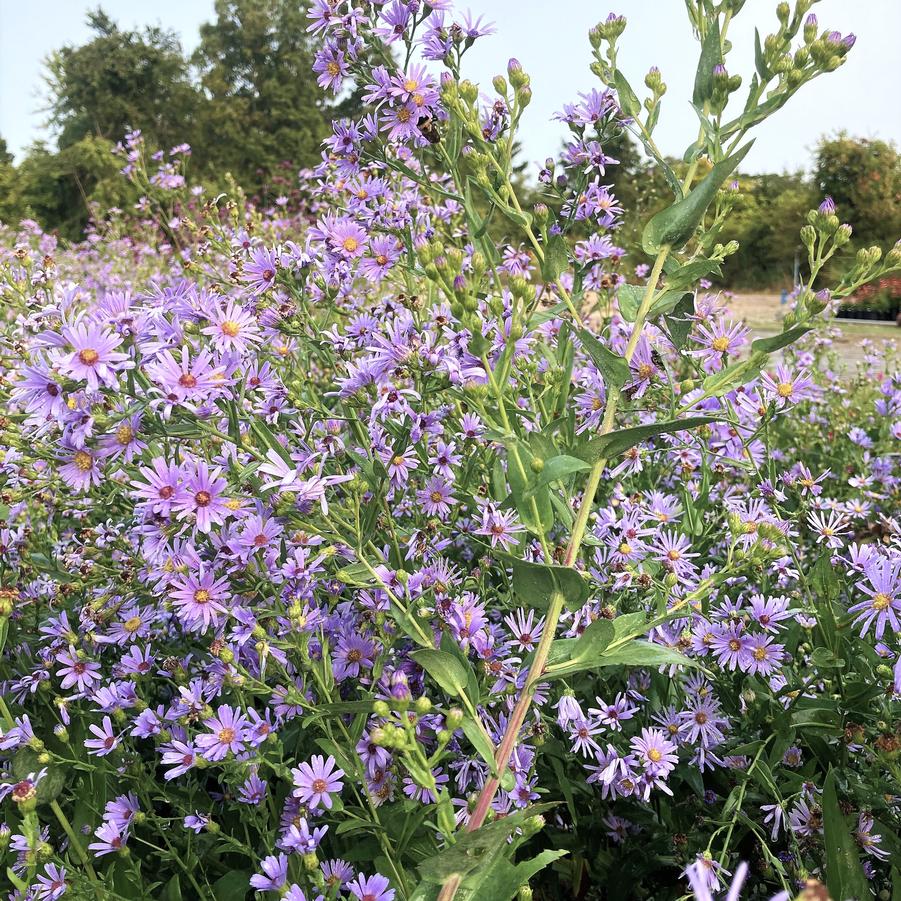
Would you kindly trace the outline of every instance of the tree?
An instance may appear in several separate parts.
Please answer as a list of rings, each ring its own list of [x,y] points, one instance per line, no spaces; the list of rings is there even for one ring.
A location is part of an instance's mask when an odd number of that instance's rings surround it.
[[[328,132],[331,115],[311,69],[314,57],[303,6],[295,0],[215,0],[216,21],[202,26],[200,44],[192,59],[199,72],[204,99],[197,148],[201,161],[231,172],[242,185],[251,191],[260,191],[283,161],[290,161],[297,167],[313,163],[319,157],[321,141]]]
[[[840,218],[851,224],[854,230],[853,246],[876,244],[886,245],[893,242],[901,231],[901,157],[893,144],[879,140],[855,139],[842,132],[834,137],[821,140],[817,153],[814,175],[814,181],[820,194],[832,196],[837,205]]]
[[[50,124],[58,130],[58,148],[64,149],[91,135],[116,142],[130,129],[140,128],[152,144],[166,148],[191,139],[192,121],[196,111],[197,96],[178,37],[174,32],[151,27],[138,31],[121,30],[100,8],[88,14],[88,23],[95,36],[83,45],[63,47],[48,57],[46,79],[50,93]]]

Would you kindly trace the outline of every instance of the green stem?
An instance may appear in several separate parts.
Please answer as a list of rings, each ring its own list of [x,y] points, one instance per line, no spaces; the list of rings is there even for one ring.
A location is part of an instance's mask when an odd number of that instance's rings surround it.
[[[89,877],[92,882],[99,885],[99,880],[93,868],[90,860],[76,833],[71,824],[56,800],[50,800],[50,807],[70,841],[70,847],[72,847],[82,863]]]

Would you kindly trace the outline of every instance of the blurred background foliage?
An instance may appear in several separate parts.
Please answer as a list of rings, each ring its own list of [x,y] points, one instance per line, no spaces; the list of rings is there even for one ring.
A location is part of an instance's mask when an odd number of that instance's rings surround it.
[[[119,172],[123,164],[112,148],[130,129],[141,128],[149,145],[167,150],[181,142],[192,145],[190,177],[215,191],[227,185],[227,172],[256,202],[266,204],[296,187],[296,171],[319,161],[321,141],[335,116],[356,115],[362,110],[359,93],[344,98],[338,106],[326,99],[311,70],[315,45],[306,31],[305,7],[294,0],[216,0],[215,20],[202,26],[200,44],[191,56],[184,53],[178,34],[156,27],[124,31],[100,9],[90,13],[91,40],[55,51],[46,61],[47,113],[55,144],[35,143],[17,165],[0,136],[0,221],[11,223],[29,217],[69,241],[80,238],[93,209],[127,208],[138,199]],[[726,287],[763,290],[790,287],[800,228],[806,212],[829,193],[855,231],[850,253],[860,246],[890,243],[901,230],[901,155],[891,143],[839,134],[820,138],[809,172],[739,175],[741,193],[724,240],[738,240],[741,248],[728,262],[723,276]],[[617,239],[635,265],[643,260],[638,241],[644,221],[671,201],[669,189],[626,133],[604,147],[621,164],[608,169],[608,178],[627,213]],[[522,184],[539,199],[534,172],[523,164],[518,174]],[[518,242],[517,234],[495,236]]]

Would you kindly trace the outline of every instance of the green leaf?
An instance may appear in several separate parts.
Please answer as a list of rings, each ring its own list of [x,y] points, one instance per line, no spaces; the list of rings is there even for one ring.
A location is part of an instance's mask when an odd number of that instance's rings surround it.
[[[613,621],[604,618],[593,621],[577,639],[558,639],[552,642],[548,658],[548,668],[541,678],[548,681],[565,677],[600,665],[605,651],[614,638],[615,632]]]
[[[868,883],[861,867],[857,847],[839,807],[836,789],[836,770],[830,769],[825,782],[822,799],[825,850],[826,854],[826,882],[832,897],[838,901],[863,901],[870,897]]]
[[[617,296],[619,309],[621,314],[626,321],[632,323],[636,321],[638,310],[647,287],[628,284],[621,284],[617,290]]]
[[[637,444],[660,435],[680,432],[717,421],[715,417],[697,416],[676,420],[666,421],[619,430],[592,438],[573,450],[574,455],[590,463],[603,459],[610,459],[623,454]]]
[[[760,39],[759,30],[755,27],[755,65],[757,73],[764,84],[770,80],[769,68],[766,63]]]
[[[752,350],[768,354],[792,344],[813,328],[807,326],[797,326],[778,335],[767,338],[761,338],[757,339],[752,342]]]
[[[63,768],[55,764],[45,765],[40,764],[38,753],[29,747],[23,747],[14,754],[11,764],[11,771],[16,780],[25,780],[29,775],[38,773],[42,769],[47,769],[46,775],[38,782],[36,789],[36,800],[38,804],[45,804],[57,798],[63,790],[66,780],[66,774]]]
[[[712,259],[702,258],[689,263],[681,264],[675,258],[669,257],[663,267],[666,274],[666,287],[672,290],[693,288],[698,280],[710,274],[722,277],[722,265],[720,261]]]
[[[579,328],[577,332],[584,348],[594,362],[607,384],[618,390],[622,388],[628,379],[630,371],[628,362],[621,356],[615,353],[599,341],[597,337],[584,328]]]
[[[453,875],[466,877],[478,870],[486,872],[498,857],[508,849],[508,838],[517,831],[525,820],[553,808],[554,804],[539,804],[521,810],[485,825],[474,831],[461,833],[454,844],[443,849],[437,854],[418,864],[417,868],[424,881],[440,886]]]
[[[713,91],[713,71],[715,67],[723,62],[719,18],[715,17],[709,22],[708,31],[703,40],[694,85],[692,100],[693,104],[700,107],[711,98]]]
[[[469,896],[475,901],[482,899],[493,901],[510,901],[517,893],[522,886],[526,885],[535,874],[553,862],[569,853],[565,850],[545,850],[533,858],[515,865],[504,858],[500,858],[482,875],[477,880],[471,877],[464,881],[462,888],[463,892],[472,892]]]
[[[670,340],[676,350],[680,350],[684,347],[693,324],[692,317],[695,311],[695,297],[693,293],[687,293],[682,295],[670,312],[665,315],[665,323]]]
[[[212,887],[215,898],[219,901],[244,901],[250,890],[249,880],[252,874],[250,872],[233,870],[227,873],[215,882]]]
[[[498,556],[511,566],[513,573],[513,590],[526,606],[538,609],[546,609],[554,595],[558,593],[563,595],[566,607],[571,610],[578,610],[589,597],[589,587],[587,581],[573,568],[526,561],[501,552]]]
[[[263,420],[256,418],[252,418],[250,422],[251,431],[257,436],[265,448],[273,450],[281,457],[283,461],[293,467],[296,464],[292,461],[289,450],[282,444],[278,440],[267,424]]]
[[[613,81],[617,94],[620,108],[628,117],[635,118],[641,113],[641,105],[639,99],[623,74],[619,69],[614,69]]]
[[[544,248],[544,257],[541,268],[542,279],[546,282],[554,282],[569,266],[569,255],[567,243],[561,233],[550,236]]]
[[[702,386],[704,397],[720,397],[756,378],[766,360],[766,356],[762,354],[753,354],[749,358],[732,364],[704,379]]]
[[[622,646],[605,652],[597,666],[602,667],[617,665],[625,665],[655,667],[659,666],[678,665],[692,667],[701,666],[697,661],[671,648],[641,640],[634,640]]]
[[[448,694],[459,697],[465,694],[470,675],[459,659],[450,653],[435,649],[421,649],[410,653],[413,658],[434,680]]]
[[[164,901],[182,901],[183,898],[178,874],[174,874],[166,884],[163,890],[163,897]]]
[[[591,465],[584,461],[568,455],[558,455],[544,462],[544,465],[533,485],[524,493],[524,498],[528,498],[539,489],[575,473],[591,469]]]
[[[461,722],[461,728],[467,738],[481,757],[491,768],[491,772],[496,772],[495,759],[495,749],[484,727],[467,714]]]
[[[678,250],[692,238],[708,207],[724,182],[735,171],[753,144],[753,140],[731,156],[716,164],[698,185],[681,200],[654,215],[645,226],[642,236],[642,247],[647,254],[656,255],[665,244]]]
[[[529,492],[531,485],[533,453],[530,447],[522,441],[514,439],[506,442],[508,454],[507,477],[510,487],[510,494],[523,525],[532,533],[538,535],[546,534],[553,526],[554,522],[553,508],[550,501],[550,494],[547,488],[537,488]]]

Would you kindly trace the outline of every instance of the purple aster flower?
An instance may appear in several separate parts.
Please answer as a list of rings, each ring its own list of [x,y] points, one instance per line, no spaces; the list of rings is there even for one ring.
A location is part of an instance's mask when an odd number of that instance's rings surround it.
[[[630,742],[630,746],[635,757],[649,775],[657,779],[664,779],[675,767],[678,762],[678,757],[675,744],[668,740],[661,729],[654,729],[642,728],[640,736],[633,737]]]
[[[866,582],[858,582],[857,587],[869,598],[850,607],[848,613],[857,614],[853,625],[862,624],[860,636],[865,636],[875,621],[875,638],[881,638],[887,626],[896,634],[900,631],[899,616],[901,612],[901,562],[882,558],[871,562],[865,569]]]
[[[227,612],[226,603],[230,597],[228,577],[216,578],[215,573],[207,570],[204,564],[200,562],[198,572],[173,580],[171,594],[171,599],[188,630],[204,632],[212,625],[218,626],[222,620],[222,614]]]
[[[85,739],[84,745],[89,751],[97,756],[105,756],[112,752],[118,745],[119,740],[114,731],[111,720],[109,716],[104,716],[102,722],[102,727],[92,724],[89,725],[89,730],[96,737],[92,739]]]
[[[324,807],[330,810],[333,804],[330,793],[340,793],[343,787],[341,779],[345,772],[336,766],[334,757],[325,758],[321,755],[313,755],[310,762],[301,763],[299,767],[291,769],[295,785],[293,796],[299,799],[313,809]]]
[[[221,352],[232,351],[242,355],[256,343],[264,340],[256,321],[252,315],[230,298],[225,306],[217,306],[210,316],[211,325],[201,329],[202,333],[210,336],[217,350]]]
[[[417,500],[427,515],[432,516],[437,516],[442,520],[446,518],[450,511],[451,505],[455,500],[452,491],[451,485],[439,476],[432,476],[426,483],[423,489],[417,492]]]
[[[367,878],[360,874],[357,879],[349,883],[347,887],[352,895],[360,901],[394,901],[395,895],[395,890],[391,888],[388,879],[379,873]]]
[[[74,646],[69,645],[68,651],[63,651],[57,655],[57,662],[62,664],[56,675],[61,678],[61,688],[66,691],[74,686],[80,694],[90,690],[94,684],[100,680],[99,672],[101,667],[99,663],[84,659]]]
[[[164,773],[164,778],[168,781],[186,773],[196,765],[197,749],[191,744],[178,740],[174,740],[169,744],[161,747],[162,754],[161,761],[164,766],[172,767]]]
[[[260,866],[262,873],[251,876],[250,881],[250,886],[259,891],[279,891],[285,884],[287,880],[288,857],[280,852],[277,856],[269,855],[262,860]]]
[[[63,329],[62,334],[66,341],[73,347],[73,351],[58,363],[61,372],[75,379],[87,381],[90,390],[97,390],[101,383],[109,387],[115,386],[118,371],[134,366],[127,354],[115,350],[122,342],[122,337],[106,330],[95,324],[87,324],[82,322]]]
[[[121,851],[127,843],[128,833],[120,830],[112,824],[107,822],[98,827],[94,833],[98,840],[89,844],[88,848],[98,857]]]
[[[68,884],[66,880],[67,870],[63,867],[59,867],[53,863],[46,863],[43,873],[36,876],[39,887],[35,896],[36,901],[54,901],[64,895],[68,888]]]
[[[332,655],[333,672],[336,680],[340,681],[349,677],[358,678],[362,668],[371,670],[376,652],[376,648],[372,641],[363,635],[351,632],[342,634]]]
[[[496,547],[499,543],[505,550],[517,543],[516,535],[524,531],[524,527],[518,523],[515,511],[509,510],[499,510],[493,504],[489,503],[482,508],[482,520],[480,526],[474,530],[475,534],[490,536],[491,546]]]
[[[223,759],[228,753],[239,754],[244,750],[245,730],[247,723],[247,717],[238,710],[226,705],[222,705],[218,707],[216,716],[204,721],[204,726],[212,732],[198,735],[196,739],[197,747],[202,751],[205,758],[210,761],[217,761]]]
[[[256,247],[251,252],[251,259],[243,264],[241,276],[242,280],[247,283],[254,294],[259,294],[273,287],[279,267],[278,251],[264,247]]]
[[[193,517],[198,531],[209,533],[214,524],[222,524],[229,513],[228,499],[222,495],[227,483],[222,476],[222,469],[218,467],[211,469],[205,461],[198,461],[192,473],[188,474],[174,505],[179,519]]]

